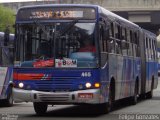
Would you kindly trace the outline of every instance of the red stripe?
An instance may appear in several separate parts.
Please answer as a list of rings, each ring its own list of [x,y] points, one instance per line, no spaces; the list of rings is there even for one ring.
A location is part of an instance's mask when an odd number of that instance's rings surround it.
[[[14,73],[13,76],[14,80],[41,80],[43,78],[44,74],[40,74],[28,73]]]

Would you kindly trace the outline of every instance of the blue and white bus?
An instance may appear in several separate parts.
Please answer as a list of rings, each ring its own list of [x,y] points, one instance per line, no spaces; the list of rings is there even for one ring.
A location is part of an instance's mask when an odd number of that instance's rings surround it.
[[[15,29],[16,33],[15,50],[16,51],[14,73],[14,97],[15,101],[33,102],[34,109],[37,114],[44,114],[47,110],[47,105],[64,104],[89,104],[97,107],[97,111],[109,112],[112,108],[113,103],[117,100],[130,97],[129,102],[136,105],[138,96],[145,96],[151,99],[153,91],[157,86],[158,82],[157,70],[157,49],[156,36],[152,33],[141,28],[137,25],[97,5],[79,5],[74,4],[66,5],[61,5],[56,4],[52,5],[27,6],[20,8],[17,13]],[[81,49],[88,40],[90,44],[89,48]],[[92,45],[96,48],[91,48]]]
[[[160,76],[160,48],[157,48],[158,60],[158,76]]]
[[[13,55],[14,57],[13,51],[14,49],[13,48],[14,34],[9,34],[9,40],[7,44],[5,46],[4,43],[5,40],[4,35],[5,35],[4,32],[0,32],[0,103],[6,106],[12,106],[13,104],[13,96],[12,92],[13,84],[13,76],[12,78],[13,72]]]

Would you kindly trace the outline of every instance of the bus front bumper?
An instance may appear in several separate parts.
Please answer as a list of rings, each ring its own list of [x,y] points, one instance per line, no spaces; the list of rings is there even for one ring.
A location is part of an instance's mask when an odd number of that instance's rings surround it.
[[[15,88],[13,88],[14,101],[17,102],[42,102],[58,104],[78,104],[82,103],[93,104],[102,103],[104,102],[104,98],[100,95],[100,90],[98,89],[93,89],[83,90],[68,92],[46,92],[31,90],[26,90]]]

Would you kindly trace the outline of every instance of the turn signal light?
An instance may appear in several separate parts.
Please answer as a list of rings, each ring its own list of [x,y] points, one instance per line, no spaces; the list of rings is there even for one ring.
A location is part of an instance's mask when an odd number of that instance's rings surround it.
[[[100,87],[100,83],[95,83],[94,86],[95,88],[99,88]]]

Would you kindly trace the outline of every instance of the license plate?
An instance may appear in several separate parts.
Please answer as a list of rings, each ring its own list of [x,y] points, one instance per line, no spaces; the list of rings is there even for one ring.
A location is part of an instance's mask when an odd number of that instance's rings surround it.
[[[93,97],[93,93],[79,93],[78,96],[78,98],[83,99],[92,99]]]

